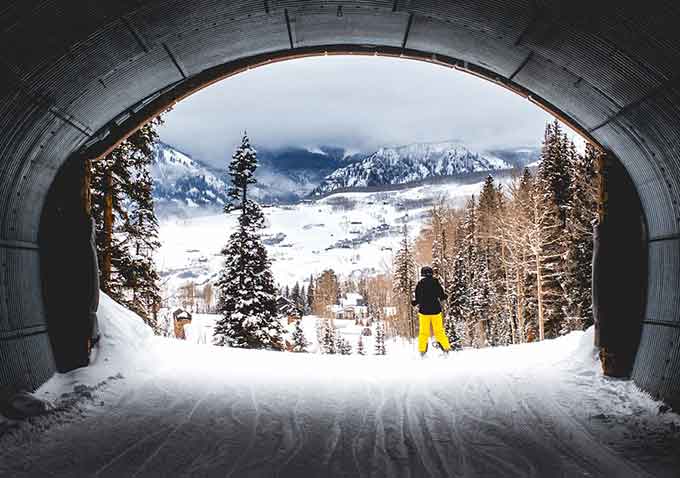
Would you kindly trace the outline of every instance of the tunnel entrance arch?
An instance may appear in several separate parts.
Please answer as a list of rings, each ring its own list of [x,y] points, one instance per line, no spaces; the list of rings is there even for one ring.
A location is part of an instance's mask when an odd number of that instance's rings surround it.
[[[675,148],[680,120],[680,97],[674,74],[680,64],[680,36],[670,27],[680,15],[673,5],[569,5],[568,10],[559,2],[464,0],[449,3],[403,0],[244,2],[221,4],[211,1],[152,0],[101,6],[80,0],[66,6],[14,1],[0,13],[3,42],[0,59],[7,73],[0,87],[0,176],[2,283],[0,306],[2,381],[17,387],[36,387],[54,370],[41,282],[39,231],[42,206],[57,171],[69,157],[92,158],[104,153],[143,121],[186,94],[225,75],[224,66],[249,68],[257,57],[266,62],[297,55],[340,52],[415,56],[469,70],[513,89],[557,113],[619,158],[639,193],[647,225],[646,255],[649,260],[646,305],[641,342],[632,377],[649,392],[676,404],[680,397],[680,298],[680,215],[677,198],[680,187],[680,165]]]

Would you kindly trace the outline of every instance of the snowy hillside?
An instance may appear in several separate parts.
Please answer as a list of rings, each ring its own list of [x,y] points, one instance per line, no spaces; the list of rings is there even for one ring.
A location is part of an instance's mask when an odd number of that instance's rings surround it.
[[[484,156],[471,150],[460,142],[444,142],[440,143],[420,143],[390,148],[382,148],[360,161],[334,171],[312,193],[317,196],[341,189],[350,188],[357,188],[408,183],[432,178],[503,169],[509,169],[514,166],[495,156]]]
[[[481,181],[465,184],[454,182],[423,186],[390,192],[359,192],[337,193],[316,201],[307,201],[292,205],[283,205],[264,208],[267,227],[263,236],[272,264],[275,281],[281,285],[292,285],[298,281],[302,284],[312,274],[317,275],[325,269],[332,268],[340,275],[378,274],[385,271],[387,265],[391,264],[400,239],[403,225],[408,224],[410,233],[414,238],[428,218],[428,210],[435,200],[445,198],[450,205],[463,206],[467,199],[481,190],[482,185]],[[215,281],[223,260],[220,252],[235,224],[236,217],[222,214],[176,218],[163,219],[160,224],[160,238],[162,246],[157,255],[157,262],[166,292],[163,296],[170,296],[181,286],[191,282],[199,286]]]

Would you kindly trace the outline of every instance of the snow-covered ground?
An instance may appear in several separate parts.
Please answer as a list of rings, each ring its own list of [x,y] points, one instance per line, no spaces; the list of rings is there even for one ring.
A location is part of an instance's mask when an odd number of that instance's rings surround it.
[[[303,282],[312,274],[316,275],[330,267],[342,276],[362,272],[381,273],[391,263],[401,237],[401,228],[407,222],[412,237],[416,237],[427,217],[427,211],[432,201],[446,197],[449,204],[462,206],[467,199],[481,190],[482,182],[469,184],[447,183],[421,186],[393,192],[374,192],[338,193],[320,200],[288,206],[269,207],[264,209],[268,226],[264,234],[273,267],[274,278],[279,284],[292,286],[296,281]],[[220,252],[235,224],[236,218],[221,214],[186,218],[165,219],[160,226],[160,238],[162,246],[156,258],[166,287],[171,291],[191,281],[199,285],[215,280],[222,263]]]
[[[55,377],[38,391],[39,396],[56,402],[56,412],[21,423],[0,421],[0,476],[23,477],[47,476],[62,477],[208,476],[231,477],[464,477],[559,476],[627,477],[632,476],[677,477],[680,464],[680,416],[660,412],[660,405],[628,381],[607,379],[600,374],[593,350],[591,333],[574,333],[559,339],[535,344],[452,353],[448,359],[432,356],[422,360],[406,347],[389,348],[385,357],[334,356],[227,349],[153,337],[140,319],[103,296],[99,315],[103,337],[93,366]]]
[[[375,348],[374,340],[376,328],[375,322],[369,327],[361,324],[357,324],[355,320],[335,319],[333,324],[339,337],[343,338],[351,345],[353,352],[357,352],[359,337],[361,335],[364,349],[367,353],[372,354]],[[194,314],[190,323],[184,324],[185,340],[194,344],[211,345],[216,323],[222,316],[214,314]],[[318,328],[326,319],[311,315],[301,317],[301,326],[308,344],[307,350],[312,353],[320,352],[317,334]],[[412,350],[412,346],[404,341],[395,339],[390,345],[393,352],[403,353],[404,349]],[[282,317],[281,321],[287,334],[286,340],[293,344],[293,333],[295,329],[295,323],[288,324],[286,319]],[[371,335],[366,336],[361,333],[367,328],[370,330]]]

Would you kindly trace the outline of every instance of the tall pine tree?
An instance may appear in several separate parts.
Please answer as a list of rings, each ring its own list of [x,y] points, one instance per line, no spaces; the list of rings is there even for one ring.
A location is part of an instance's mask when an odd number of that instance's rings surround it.
[[[238,212],[238,224],[235,231],[231,234],[222,252],[224,263],[217,286],[220,292],[218,309],[222,317],[217,323],[214,332],[214,341],[216,345],[246,348],[263,348],[277,350],[283,350],[283,327],[278,317],[276,303],[276,290],[271,270],[271,264],[261,238],[260,232],[264,226],[264,216],[258,203],[248,198],[248,187],[256,182],[254,175],[257,165],[256,151],[250,144],[248,137],[244,134],[241,144],[234,153],[229,168],[232,184],[228,191],[228,196],[231,202],[225,207],[225,213]]]
[[[452,348],[457,349],[470,344],[469,333],[466,318],[468,314],[471,289],[468,279],[466,266],[462,251],[458,251],[454,258],[452,272],[450,275],[450,282],[448,290],[448,297],[444,327],[448,338]]]
[[[365,351],[364,346],[362,335],[360,334],[358,338],[357,346],[356,349],[356,353],[359,355],[365,355]]]
[[[338,337],[338,352],[342,355],[351,355],[352,353],[352,347],[348,340],[343,337],[339,336]]]
[[[409,239],[407,225],[403,226],[403,234],[400,246],[394,258],[393,290],[397,303],[398,314],[401,320],[400,328],[400,333],[404,335],[412,338],[416,336],[416,327],[414,310],[411,304],[412,297],[414,293],[416,274],[416,268],[413,256],[413,247]]]
[[[293,347],[293,352],[307,352],[308,342],[304,334],[301,323],[301,320],[297,320],[295,324],[295,328],[292,335]]]
[[[378,321],[376,325],[375,332],[375,338],[374,342],[375,352],[376,355],[386,355],[385,338],[385,329],[383,321]]]
[[[587,143],[584,155],[572,155],[570,191],[564,238],[565,246],[565,267],[560,280],[566,295],[566,303],[564,307],[564,319],[560,333],[564,333],[574,330],[581,330],[593,324],[591,286],[592,278],[593,226],[597,219],[596,164],[601,153],[595,146]]]
[[[550,200],[556,206],[559,219],[562,226],[566,225],[567,210],[569,205],[571,192],[571,174],[570,170],[572,159],[576,154],[574,145],[568,138],[557,120],[546,127],[541,153],[541,163],[540,163],[537,183],[545,200]]]
[[[315,294],[315,290],[314,283],[315,281],[313,275],[310,275],[309,284],[307,289],[305,305],[305,313],[312,313],[314,304]]]
[[[340,346],[336,330],[334,326],[330,320],[324,320],[321,335],[320,348],[324,354],[333,354],[340,353]]]
[[[157,128],[163,122],[159,116],[140,128],[101,160],[92,162],[91,181],[92,214],[96,225],[95,233],[100,271],[100,288],[115,300],[131,309],[143,318],[157,333],[162,333],[156,316],[160,303],[159,276],[152,256],[160,245],[158,238],[158,225],[154,210],[153,185],[150,169],[155,157],[155,145],[158,139]]]

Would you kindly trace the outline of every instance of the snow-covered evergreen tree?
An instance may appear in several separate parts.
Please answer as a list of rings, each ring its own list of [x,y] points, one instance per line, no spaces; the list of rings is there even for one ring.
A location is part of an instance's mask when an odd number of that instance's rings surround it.
[[[466,318],[469,314],[469,302],[471,291],[467,276],[466,266],[462,251],[459,251],[455,256],[449,283],[447,307],[444,324],[445,331],[451,345],[455,349],[460,348],[464,345],[470,345],[470,340]]]
[[[488,296],[489,292],[488,273],[485,257],[480,254],[479,247],[477,202],[474,196],[467,203],[462,227],[463,233],[460,252],[465,272],[465,280],[467,281],[468,295],[465,301],[464,317],[469,335],[470,345],[481,346],[486,345],[485,328],[485,322],[488,318]]]
[[[356,353],[359,355],[365,355],[365,351],[363,339],[362,335],[360,334],[357,342]]]
[[[132,175],[132,187],[127,190],[130,199],[123,227],[123,239],[122,244],[127,250],[127,254],[117,262],[116,268],[123,280],[123,285],[127,291],[123,303],[143,318],[158,335],[162,332],[162,328],[157,319],[157,311],[160,306],[160,278],[154,260],[154,253],[161,245],[158,236],[158,224],[154,209],[154,203],[152,195],[153,183],[149,168],[151,160],[146,154],[135,157],[136,168]]]
[[[502,218],[506,212],[506,205],[502,186],[494,184],[494,178],[490,174],[485,181],[480,194],[477,209],[477,282],[475,288],[478,298],[477,304],[483,325],[485,343],[492,346],[512,343],[512,319],[513,307],[507,291],[509,282],[507,255],[508,251],[503,239]]]
[[[324,353],[323,348],[323,339],[325,327],[325,323],[326,321],[316,316],[315,326],[315,330],[316,338],[318,346],[318,353]]]
[[[261,240],[260,232],[264,225],[264,216],[260,207],[256,202],[248,198],[248,186],[256,182],[254,175],[257,165],[256,151],[250,144],[248,137],[244,134],[241,144],[234,153],[229,168],[232,184],[228,191],[231,203],[225,206],[225,213],[239,212],[238,224],[223,250],[224,264],[217,285],[220,291],[218,310],[223,317],[217,322],[214,333],[214,344],[246,348],[264,348],[276,350],[283,350],[283,327],[278,316],[276,304],[276,291],[267,252]]]
[[[538,179],[544,199],[554,202],[562,226],[566,225],[567,210],[569,206],[571,191],[571,167],[572,157],[576,154],[574,144],[570,142],[558,121],[556,120],[546,126],[540,161]]]
[[[307,350],[308,342],[305,337],[304,332],[301,325],[301,320],[297,320],[295,324],[295,328],[292,335],[293,345],[293,352],[306,352]]]
[[[469,266],[471,281],[471,292],[468,303],[468,323],[473,332],[474,340],[474,345],[479,346],[493,345],[493,339],[489,336],[490,330],[490,323],[497,319],[492,313],[493,306],[496,296],[487,260],[484,253],[480,253],[475,255]]]
[[[376,323],[374,344],[375,346],[375,355],[386,355],[385,338],[385,330],[383,321],[379,321]]]
[[[100,273],[100,288],[118,302],[133,310],[145,320],[158,333],[162,332],[156,316],[160,303],[159,277],[153,258],[154,252],[160,245],[158,238],[158,225],[155,214],[152,194],[153,186],[150,169],[154,159],[154,145],[158,139],[157,128],[163,122],[160,116],[143,126],[102,159],[91,163],[91,209],[95,224],[95,233]]]
[[[309,313],[308,309],[307,308],[307,292],[306,288],[303,283],[300,289],[300,291],[298,305],[303,315],[305,315]]]
[[[315,281],[313,275],[310,275],[309,284],[307,290],[305,308],[307,313],[312,313],[315,295],[315,290],[314,283]]]
[[[340,352],[339,347],[337,333],[333,325],[330,320],[325,320],[323,324],[321,341],[320,342],[320,346],[323,353],[328,354],[335,354]]]
[[[417,332],[416,328],[415,315],[411,302],[414,292],[416,277],[416,267],[413,255],[413,247],[409,239],[407,225],[403,226],[403,234],[400,246],[394,258],[393,271],[393,289],[400,321],[399,332],[404,335],[410,337],[415,337]]]
[[[352,347],[348,340],[347,340],[343,337],[338,336],[339,347],[339,353],[342,355],[351,355],[352,353]]]
[[[501,195],[496,187],[492,176],[488,175],[485,181],[479,196],[476,212],[477,223],[476,224],[478,247],[480,253],[484,254],[487,258],[496,257],[499,252],[499,243],[497,231],[497,224],[496,220],[500,210],[500,201]]]
[[[564,238],[565,245],[564,270],[560,281],[566,296],[566,303],[564,307],[564,319],[560,333],[565,333],[575,330],[582,330],[593,323],[591,285],[592,280],[593,226],[597,219],[596,163],[602,153],[593,145],[587,143],[584,155],[572,155],[570,194]]]
[[[300,285],[297,281],[290,290],[289,298],[302,313],[304,310],[304,305],[302,302]]]
[[[557,121],[547,126],[542,149],[541,162],[535,182],[534,221],[537,228],[536,238],[540,240],[540,251],[533,251],[537,265],[536,272],[538,304],[540,308],[539,315],[539,335],[541,339],[558,336],[562,329],[562,322],[567,304],[567,298],[561,282],[565,267],[566,244],[565,242],[566,220],[571,198],[571,165],[575,149],[562,130]]]

